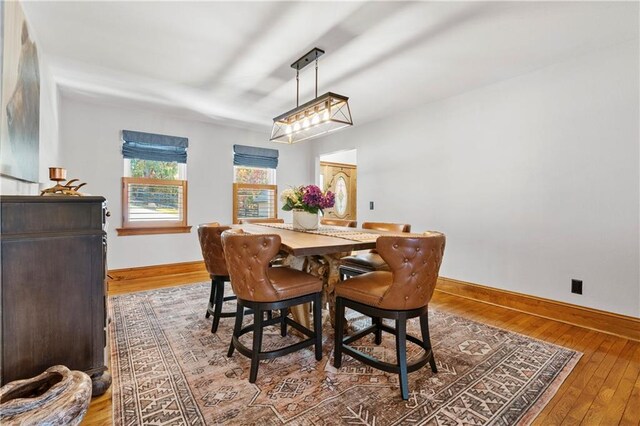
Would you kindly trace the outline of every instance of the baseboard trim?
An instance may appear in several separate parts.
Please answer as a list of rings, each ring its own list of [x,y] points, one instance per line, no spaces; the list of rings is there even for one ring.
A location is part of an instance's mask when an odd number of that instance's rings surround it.
[[[463,281],[445,277],[440,277],[436,287],[437,291],[537,316],[637,341],[640,341],[640,318],[636,318],[538,297]],[[192,261],[179,263],[155,265],[109,270],[109,281],[124,288],[127,284],[119,281],[136,280],[183,274],[191,281],[200,277],[199,272],[207,280],[206,269],[203,261]]]
[[[553,320],[617,336],[636,341],[640,341],[640,318],[632,317],[547,299],[462,281],[444,277],[439,277],[436,290],[441,292],[469,299],[518,311]]]
[[[110,270],[108,272],[108,279],[111,281],[118,281],[157,277],[167,275],[171,275],[184,274],[198,272],[207,272],[203,261],[192,261],[190,262],[186,262],[167,264],[154,265]]]

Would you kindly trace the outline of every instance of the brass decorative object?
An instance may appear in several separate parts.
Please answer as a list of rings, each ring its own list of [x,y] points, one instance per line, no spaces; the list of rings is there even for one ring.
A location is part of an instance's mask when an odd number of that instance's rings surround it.
[[[49,172],[50,180],[57,182],[53,187],[42,190],[40,195],[63,195],[80,196],[83,195],[77,191],[87,183],[74,184],[80,180],[78,179],[72,179],[68,181],[63,185],[60,183],[66,180],[66,169],[57,167],[50,167]]]
[[[50,180],[53,180],[58,182],[66,179],[66,169],[57,167],[51,167],[50,166],[49,171]]]

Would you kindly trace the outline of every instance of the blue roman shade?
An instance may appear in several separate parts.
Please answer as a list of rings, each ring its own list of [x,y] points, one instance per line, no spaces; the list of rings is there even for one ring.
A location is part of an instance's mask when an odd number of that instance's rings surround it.
[[[122,149],[123,157],[129,159],[138,159],[158,161],[187,163],[187,156],[188,138],[172,136],[140,132],[135,131],[123,130],[122,133],[123,144]]]
[[[240,145],[233,145],[234,155],[234,165],[252,167],[269,168],[276,169],[278,165],[278,158],[279,154],[278,150]]]

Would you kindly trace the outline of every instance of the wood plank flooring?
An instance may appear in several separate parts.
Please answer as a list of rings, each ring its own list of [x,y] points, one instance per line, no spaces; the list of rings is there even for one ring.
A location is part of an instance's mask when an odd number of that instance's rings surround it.
[[[580,351],[584,354],[572,372],[549,403],[534,421],[533,425],[640,425],[640,342],[622,338],[468,299],[436,291],[431,304],[434,308],[456,314],[474,320]],[[112,282],[109,288],[110,295],[151,289],[187,283],[209,281],[207,273],[191,273],[168,276]],[[82,425],[112,425],[111,388],[107,393],[92,400]]]

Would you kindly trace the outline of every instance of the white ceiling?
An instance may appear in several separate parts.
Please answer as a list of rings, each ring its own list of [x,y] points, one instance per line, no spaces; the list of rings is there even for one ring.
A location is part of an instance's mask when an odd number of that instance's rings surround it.
[[[316,45],[326,51],[319,64],[319,94],[330,91],[349,96],[355,124],[365,123],[391,111],[400,111],[531,71],[600,48],[638,38],[638,3],[588,2],[233,2],[23,2],[26,15],[44,55],[64,95],[98,97],[100,101],[121,104],[138,103],[147,108],[159,108],[198,118],[257,127],[270,126],[272,118],[295,106],[295,72],[289,65]],[[301,71],[301,104],[313,97],[314,80],[312,65]]]

